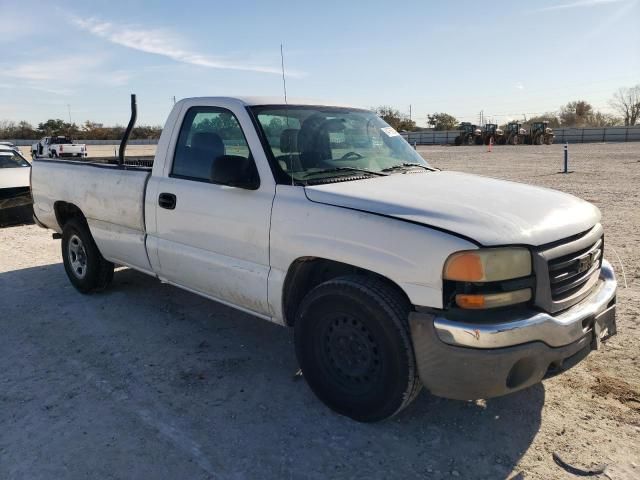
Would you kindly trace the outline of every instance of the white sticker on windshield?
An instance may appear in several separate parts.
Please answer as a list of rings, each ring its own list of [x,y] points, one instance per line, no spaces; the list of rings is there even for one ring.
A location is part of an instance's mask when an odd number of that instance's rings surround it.
[[[382,132],[383,132],[389,137],[399,136],[400,135],[394,128],[390,127],[383,127],[385,128],[381,128]]]

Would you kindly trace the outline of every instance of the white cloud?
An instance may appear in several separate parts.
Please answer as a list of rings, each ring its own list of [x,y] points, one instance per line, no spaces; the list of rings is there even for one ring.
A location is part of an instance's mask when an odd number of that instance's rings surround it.
[[[561,10],[565,9],[580,8],[597,6],[607,4],[625,2],[629,0],[579,0],[574,2],[568,3],[563,3],[542,8],[537,10],[538,12],[545,11]]]
[[[112,70],[105,68],[105,58],[98,56],[89,57],[85,56],[60,56],[50,60],[41,60],[31,61],[19,64],[11,64],[10,68],[0,68],[0,78],[21,81],[17,84],[11,83],[11,88],[26,88],[64,96],[73,95],[75,87],[88,84],[112,87],[126,85],[130,78],[130,73],[119,70]]]
[[[73,16],[70,21],[79,28],[115,44],[143,52],[158,55],[183,63],[209,68],[248,71],[271,74],[281,74],[280,66],[264,66],[233,60],[211,57],[192,50],[184,46],[184,41],[171,32],[159,29],[146,29],[137,25],[117,25],[94,18],[85,19]],[[287,70],[287,74],[294,77],[303,76],[301,72]]]
[[[522,83],[523,82],[518,82],[515,84],[515,88],[519,90],[524,90],[525,87],[524,86]]]

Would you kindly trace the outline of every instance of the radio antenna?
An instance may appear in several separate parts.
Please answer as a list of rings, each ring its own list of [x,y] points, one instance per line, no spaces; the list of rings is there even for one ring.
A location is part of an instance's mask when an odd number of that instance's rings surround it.
[[[282,77],[283,83],[284,99],[286,105],[287,103],[287,97],[286,82],[285,73],[284,58],[283,49],[283,45],[282,42],[280,46],[281,54],[281,61]]]

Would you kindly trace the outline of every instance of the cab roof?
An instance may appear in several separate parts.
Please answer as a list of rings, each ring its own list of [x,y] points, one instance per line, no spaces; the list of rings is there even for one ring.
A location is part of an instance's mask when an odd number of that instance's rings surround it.
[[[245,106],[283,105],[328,106],[350,108],[370,110],[370,108],[339,102],[305,98],[287,98],[287,103],[282,96],[218,96],[214,97],[193,97],[181,99],[181,101],[197,102],[198,100],[215,101],[219,101],[222,103],[236,103]]]

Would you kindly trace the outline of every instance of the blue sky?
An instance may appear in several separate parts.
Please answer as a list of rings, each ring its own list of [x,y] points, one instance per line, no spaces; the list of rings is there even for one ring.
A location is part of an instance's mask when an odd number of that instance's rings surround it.
[[[64,1],[0,0],[2,31],[0,45],[0,120],[26,120],[35,123],[51,118],[69,118],[69,109],[73,122],[91,121],[126,124],[128,117],[128,94],[138,93],[139,124],[162,124],[172,105],[172,97],[219,95],[281,95],[280,42],[284,43],[288,96],[325,99],[367,106],[390,105],[408,113],[410,103],[417,124],[425,124],[427,112],[447,111],[462,120],[477,121],[479,111],[499,122],[515,117],[553,110],[571,99],[586,99],[600,109],[608,110],[607,102],[616,88],[640,83],[640,0],[559,0],[474,2],[286,0],[280,1],[217,0],[147,1]]]

